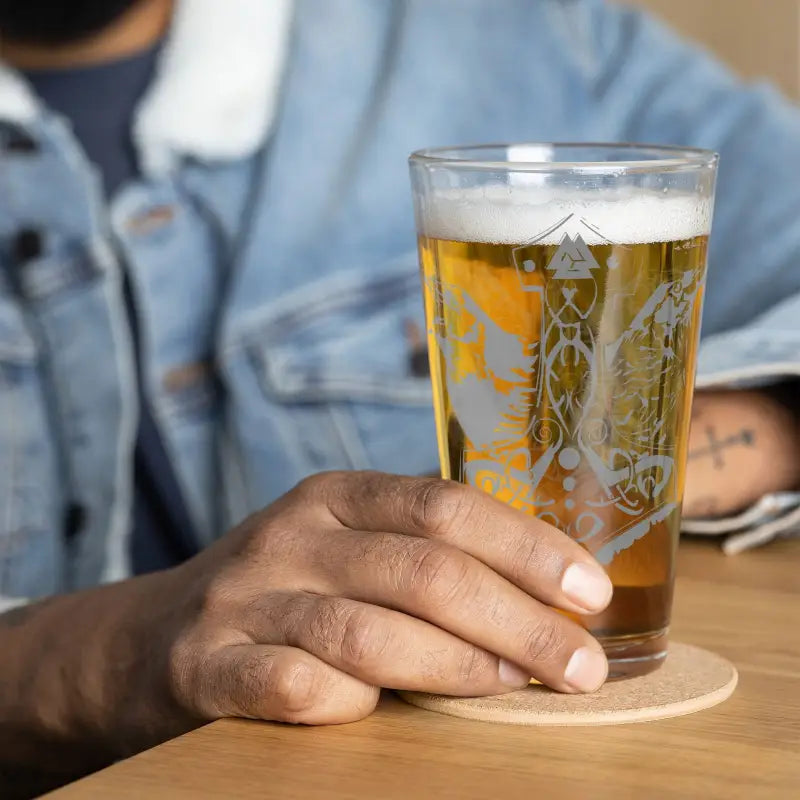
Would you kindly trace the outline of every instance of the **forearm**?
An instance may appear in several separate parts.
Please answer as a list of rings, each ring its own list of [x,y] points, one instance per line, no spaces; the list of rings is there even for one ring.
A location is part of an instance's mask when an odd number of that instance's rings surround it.
[[[171,617],[162,573],[72,595],[57,597],[0,615],[0,771],[9,775],[24,768],[70,777],[84,773],[178,732],[163,721],[181,719],[176,710],[170,715],[170,697],[163,660],[165,649],[157,638],[168,636]]]
[[[786,402],[787,393],[782,389],[758,391],[699,392],[694,401],[684,512],[686,516],[693,517],[728,515],[749,506],[768,493],[800,489],[800,428],[797,411]]]

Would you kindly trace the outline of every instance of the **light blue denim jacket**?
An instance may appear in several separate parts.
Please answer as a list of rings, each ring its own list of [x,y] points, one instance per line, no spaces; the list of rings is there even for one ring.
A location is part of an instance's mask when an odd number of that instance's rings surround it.
[[[175,118],[206,114],[230,140],[204,141],[202,132],[156,142],[139,137],[144,176],[104,204],[97,179],[65,123],[34,103],[12,70],[0,72],[0,595],[9,603],[126,576],[136,401],[133,349],[121,289],[121,262],[128,264],[141,314],[146,387],[203,545],[313,471],[366,467],[411,474],[435,470],[437,457],[428,381],[410,370],[409,323],[423,325],[406,157],[413,150],[428,145],[511,140],[634,140],[702,146],[720,151],[722,163],[705,314],[700,386],[772,381],[800,371],[800,112],[767,87],[745,88],[712,59],[638,13],[622,11],[594,0],[296,0],[280,81],[252,78],[272,34],[259,29],[255,3],[224,3],[242,24],[218,26],[229,39],[195,46],[201,90],[168,74],[182,72],[167,47],[160,101]]]

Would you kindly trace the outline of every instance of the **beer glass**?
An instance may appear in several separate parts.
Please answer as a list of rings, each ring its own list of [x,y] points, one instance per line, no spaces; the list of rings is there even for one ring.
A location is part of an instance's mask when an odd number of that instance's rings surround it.
[[[577,618],[606,648],[612,678],[640,675],[658,668],[666,656],[694,382],[718,156],[708,151],[637,145],[525,144],[424,150],[410,157],[442,477],[476,486],[511,506],[557,527],[585,547],[606,569],[615,587],[612,603],[602,614]]]

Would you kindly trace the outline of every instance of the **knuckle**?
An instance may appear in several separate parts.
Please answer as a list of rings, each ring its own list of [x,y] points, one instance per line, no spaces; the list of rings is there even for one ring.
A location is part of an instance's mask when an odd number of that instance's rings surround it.
[[[386,626],[373,615],[368,614],[366,610],[359,610],[348,614],[343,627],[340,645],[340,651],[341,657],[345,663],[367,667],[380,661],[388,649],[390,638],[390,634]]]
[[[541,574],[542,570],[547,566],[550,559],[550,552],[543,538],[529,531],[520,533],[516,546],[511,549],[509,567],[515,573],[531,577]]]
[[[265,683],[269,695],[282,718],[290,722],[292,717],[311,711],[320,699],[320,690],[319,681],[313,667],[304,661],[285,658],[277,658],[267,666],[268,672]]]
[[[446,480],[430,480],[423,483],[413,492],[409,505],[409,516],[413,528],[423,530],[433,535],[443,535],[451,527],[470,518],[475,508],[476,498],[469,488],[455,482]]]
[[[396,571],[397,567],[405,563],[407,555],[403,546],[398,547],[398,541],[405,543],[408,537],[399,538],[394,534],[373,534],[354,544],[352,555],[359,563],[367,565],[372,569],[385,570],[391,575]]]
[[[337,648],[336,643],[340,637],[342,629],[346,621],[345,605],[343,601],[337,598],[320,598],[317,602],[312,602],[304,614],[296,619],[294,627],[295,631],[301,631],[304,625],[307,630],[314,650],[320,653],[329,654],[335,653]],[[302,644],[302,639],[297,643]]]
[[[266,569],[278,577],[283,570],[275,568],[279,563],[283,568],[288,563],[298,560],[307,549],[309,536],[314,527],[309,524],[309,519],[314,517],[316,499],[309,496],[300,495],[290,492],[282,497],[266,510],[254,516],[247,527],[244,537],[236,553],[240,562],[257,563],[262,573]]]
[[[320,651],[333,656],[348,666],[364,666],[379,661],[388,646],[390,635],[388,630],[369,609],[348,601],[336,598],[329,598],[320,603],[315,610],[309,626],[311,635]]]
[[[328,471],[314,474],[301,480],[295,487],[292,493],[304,499],[317,498],[325,494],[333,487],[339,486],[346,478],[347,473],[340,471]]]
[[[548,620],[541,621],[527,629],[522,635],[522,651],[528,662],[535,663],[548,662],[555,659],[564,646],[566,638],[562,629],[562,625],[558,620]]]
[[[341,471],[330,471],[315,474],[301,481],[287,497],[294,513],[302,517],[310,517],[347,527],[341,517],[341,509],[346,509],[351,505],[356,473]]]
[[[309,626],[308,615],[309,595],[304,592],[291,591],[269,593],[266,597],[266,602],[260,602],[256,610],[281,636],[285,644],[302,647],[302,631]]]
[[[408,575],[406,582],[412,593],[419,599],[437,606],[447,605],[468,594],[472,582],[470,578],[471,572],[469,562],[455,550],[424,541],[414,552],[407,567]]]
[[[327,479],[326,473],[319,473],[307,477],[298,482],[292,491],[292,494],[305,497],[316,494],[320,487]]]

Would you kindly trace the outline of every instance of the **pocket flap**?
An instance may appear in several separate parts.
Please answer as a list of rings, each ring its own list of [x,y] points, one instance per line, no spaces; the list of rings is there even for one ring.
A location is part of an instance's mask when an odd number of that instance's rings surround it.
[[[260,312],[257,319],[248,324],[244,344],[262,376],[265,391],[280,400],[297,402],[354,401],[419,405],[431,403],[429,378],[413,375],[412,360],[425,345],[425,329],[421,282],[411,257],[376,271],[355,270],[336,274],[310,287],[295,291]]]

